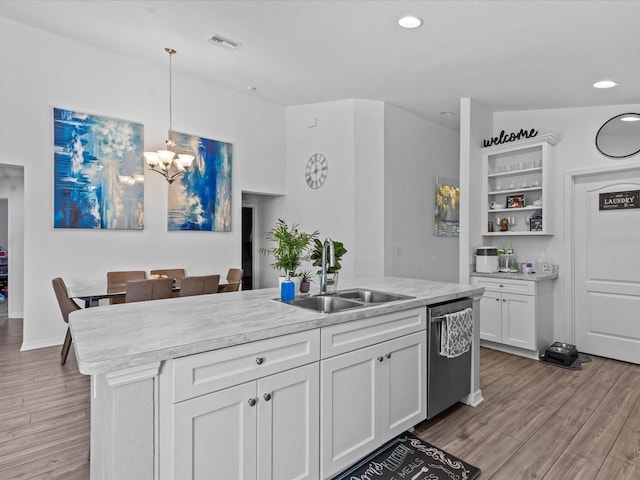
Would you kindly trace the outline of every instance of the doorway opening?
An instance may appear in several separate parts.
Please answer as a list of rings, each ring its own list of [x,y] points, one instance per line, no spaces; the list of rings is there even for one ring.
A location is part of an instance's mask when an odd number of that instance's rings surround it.
[[[242,206],[242,232],[241,236],[242,248],[242,266],[243,270],[242,285],[242,290],[252,290],[254,286],[253,274],[254,270],[254,247],[253,243],[254,233],[254,206]]]

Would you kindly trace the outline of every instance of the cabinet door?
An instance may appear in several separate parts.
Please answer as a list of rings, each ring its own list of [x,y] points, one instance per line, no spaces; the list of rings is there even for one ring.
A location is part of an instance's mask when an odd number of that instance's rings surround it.
[[[480,339],[496,342],[502,342],[502,294],[486,289],[480,301],[481,318],[480,316]]]
[[[535,296],[522,295],[502,293],[502,342],[505,344],[527,349],[532,350],[536,350],[536,329],[535,300]]]
[[[326,478],[350,465],[380,445],[382,440],[379,395],[382,375],[380,345],[368,347],[321,361],[321,477]]]
[[[314,363],[258,380],[257,396],[258,400],[258,479],[276,480],[281,479],[319,479],[319,363]]]
[[[257,407],[251,404],[255,399],[256,382],[250,382],[238,386],[185,401],[174,406],[174,473],[171,478],[182,479],[256,479],[256,429]]]
[[[426,337],[426,330],[386,342],[381,345],[382,350],[383,384],[381,392],[383,398],[381,403],[382,409],[382,421],[383,441],[388,440],[426,419],[426,382],[427,378]]]

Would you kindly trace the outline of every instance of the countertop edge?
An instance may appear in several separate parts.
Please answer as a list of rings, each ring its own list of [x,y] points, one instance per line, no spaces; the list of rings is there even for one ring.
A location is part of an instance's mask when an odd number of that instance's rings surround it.
[[[74,338],[74,346],[79,369],[82,374],[91,375],[112,372],[129,368],[158,363],[174,358],[195,354],[314,329],[408,309],[420,307],[467,297],[477,297],[482,295],[484,288],[471,285],[440,282],[428,282],[441,288],[452,288],[448,292],[431,295],[413,296],[413,298],[352,310],[327,314],[300,309],[291,321],[269,326],[244,329],[239,326],[225,334],[209,336],[200,340],[189,343],[169,345],[164,347],[135,352],[130,355],[120,353],[109,358],[91,359],[91,346],[85,347],[90,330],[84,330],[85,325],[82,321],[82,315],[72,314],[69,324],[74,337],[78,335],[78,339]],[[236,292],[231,295],[242,295],[244,292]],[[83,314],[90,316],[94,313],[90,311]],[[123,311],[112,309],[113,314]],[[160,304],[154,303],[153,308],[160,307]]]

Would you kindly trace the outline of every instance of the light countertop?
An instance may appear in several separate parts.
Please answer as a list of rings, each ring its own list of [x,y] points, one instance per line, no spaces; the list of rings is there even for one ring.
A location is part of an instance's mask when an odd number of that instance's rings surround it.
[[[537,273],[528,274],[517,272],[499,272],[493,273],[471,272],[469,276],[476,277],[483,277],[501,279],[517,280],[534,281],[536,282],[550,280],[558,278],[558,273],[535,274]]]
[[[411,308],[482,294],[484,288],[470,285],[394,277],[386,277],[377,279],[341,280],[339,289],[362,288],[411,296],[416,298],[328,314],[280,303],[279,290],[275,288],[112,305],[84,309],[71,313],[69,322],[80,373],[86,374],[104,373],[166,360],[173,358],[340,323]]]

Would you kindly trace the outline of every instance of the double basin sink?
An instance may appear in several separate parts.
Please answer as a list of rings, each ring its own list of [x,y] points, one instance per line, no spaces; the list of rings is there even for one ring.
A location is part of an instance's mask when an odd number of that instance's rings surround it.
[[[365,289],[351,289],[329,294],[318,295],[294,299],[286,303],[296,306],[309,309],[324,313],[332,313],[384,303],[400,300],[415,298],[407,295],[395,294]]]

